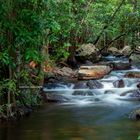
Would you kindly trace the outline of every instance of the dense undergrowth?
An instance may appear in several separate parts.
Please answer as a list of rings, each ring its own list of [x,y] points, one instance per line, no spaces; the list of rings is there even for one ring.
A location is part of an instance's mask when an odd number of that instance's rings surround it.
[[[62,61],[66,61],[71,63],[75,60],[74,58],[75,49],[84,43],[92,43],[102,50],[103,50],[111,46],[121,48],[126,45],[130,45],[134,48],[139,45],[140,28],[140,1],[136,0],[94,0],[96,1],[88,0],[1,0],[0,3],[0,71],[0,116],[4,118],[9,118],[13,116],[18,116],[18,113],[22,115],[22,108],[28,108],[40,104],[40,97],[36,89],[30,89],[30,87],[38,85],[42,85],[44,77],[43,68]],[[27,86],[29,89],[21,89],[20,86]]]

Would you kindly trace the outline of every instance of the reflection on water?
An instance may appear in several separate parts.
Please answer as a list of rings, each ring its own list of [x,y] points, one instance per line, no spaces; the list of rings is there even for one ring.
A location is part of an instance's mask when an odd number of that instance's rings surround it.
[[[117,106],[113,105],[104,106],[100,105],[95,106],[89,105],[80,107],[71,105],[46,105],[45,107],[34,113],[28,118],[26,118],[21,121],[7,125],[1,125],[0,130],[0,140],[110,140],[136,140],[140,132],[140,122],[134,121],[129,120],[127,116],[128,112],[132,109],[126,105]]]

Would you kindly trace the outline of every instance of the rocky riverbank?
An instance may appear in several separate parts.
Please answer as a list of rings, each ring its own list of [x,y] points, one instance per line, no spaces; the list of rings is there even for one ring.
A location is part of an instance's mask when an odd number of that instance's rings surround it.
[[[94,62],[89,59],[87,59],[83,61],[83,57],[82,59],[83,63],[80,62],[80,65],[78,65],[78,69],[73,69],[67,66],[57,67],[48,72],[45,78],[45,83],[48,83],[44,85],[45,89],[53,90],[56,92],[49,92],[43,91],[42,94],[43,97],[46,102],[71,102],[71,99],[69,97],[58,94],[57,93],[58,88],[62,93],[66,93],[62,90],[70,90],[72,94],[71,93],[70,97],[75,98],[82,96],[86,98],[86,97],[91,96],[93,97],[98,94],[98,91],[107,96],[109,95],[110,97],[116,95],[118,100],[133,101],[139,101],[140,99],[140,93],[139,88],[140,82],[139,78],[140,73],[138,69],[137,68],[135,69],[133,64],[134,64],[133,60],[132,60],[127,57],[128,55],[131,51],[128,47],[128,46],[122,50],[117,54],[112,55],[102,56],[98,62]],[[130,118],[134,119],[138,119],[137,115],[137,111],[133,110],[132,111],[130,117]],[[97,99],[96,96],[94,101],[100,101],[103,99],[98,98]],[[116,75],[112,75],[115,71]],[[80,56],[78,59],[80,60]],[[87,58],[86,56],[84,59]],[[79,49],[78,52],[80,52]],[[121,54],[123,53],[124,55]]]

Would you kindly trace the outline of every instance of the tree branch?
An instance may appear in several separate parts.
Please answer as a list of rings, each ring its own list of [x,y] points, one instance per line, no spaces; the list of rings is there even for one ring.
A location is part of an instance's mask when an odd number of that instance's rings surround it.
[[[127,35],[125,34],[127,33],[122,33],[124,34],[121,34],[116,37],[112,40],[105,46],[98,51],[102,52],[105,48],[108,48],[113,42],[117,40],[123,36]]]
[[[98,42],[103,33],[110,25],[114,19],[117,13],[120,9],[125,1],[126,0],[122,0],[118,7],[117,8],[112,15],[108,24],[105,25],[97,37],[94,43],[95,46]]]

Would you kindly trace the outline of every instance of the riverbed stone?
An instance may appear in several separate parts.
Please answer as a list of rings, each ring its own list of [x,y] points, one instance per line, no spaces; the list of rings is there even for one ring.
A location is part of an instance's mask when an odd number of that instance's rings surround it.
[[[116,56],[121,54],[120,50],[115,47],[111,47],[109,48],[108,49],[108,53],[112,55],[115,55]]]
[[[94,66],[82,66],[79,68],[78,75],[78,79],[83,80],[100,79],[102,78],[110,72],[111,72],[112,69],[108,66],[104,65],[96,65]]]
[[[43,91],[46,91],[48,89],[65,89],[67,87],[71,87],[71,85],[73,84],[69,83],[56,82],[52,83],[45,83],[43,86]]]
[[[129,116],[130,119],[135,120],[140,120],[140,109],[135,109],[137,110],[132,111]]]
[[[125,87],[125,81],[124,83],[123,79],[119,79],[121,80],[118,80],[114,82],[113,83],[114,87],[117,88],[121,88]]]
[[[139,100],[140,98],[140,90],[138,89],[139,90],[134,90],[123,92],[125,93],[120,94],[120,96],[126,96],[127,99],[127,97],[130,98],[134,99],[134,98]]]
[[[62,95],[55,93],[45,93],[41,96],[43,96],[43,100],[46,102],[57,102],[55,103],[60,102],[65,102],[69,101],[69,99]]]
[[[116,62],[112,63],[114,71],[115,70],[127,70],[131,69],[131,63],[129,62],[117,62],[115,63]]]
[[[128,61],[130,60],[126,61],[121,60],[117,61],[116,62],[114,61],[103,61],[99,62],[100,65],[104,65],[109,66],[114,70],[127,70],[131,69],[131,64],[132,66],[131,62]]]
[[[131,46],[124,46],[124,47],[121,51],[120,49],[120,53],[126,56],[128,56],[131,52],[132,51]]]
[[[91,92],[93,91],[74,91],[76,92],[72,93],[72,95],[79,96],[91,96],[95,95]]]
[[[88,89],[87,82],[85,81],[78,81],[80,82],[75,83],[74,88],[75,89]]]
[[[57,76],[57,75],[60,76],[58,75],[62,76],[71,77],[75,77],[76,73],[76,71],[71,69],[72,68],[66,67],[61,67],[63,68],[56,67],[53,69],[53,73]]]
[[[88,60],[86,60],[84,64],[86,66],[92,66],[93,64],[94,63]]]
[[[84,44],[82,45],[76,50],[75,57],[77,61],[84,62],[87,60],[92,61],[90,62],[95,62],[99,60],[100,60],[101,56],[97,47],[94,45],[90,43],[88,44]]]
[[[137,88],[140,89],[140,82],[138,85],[137,83]]]
[[[135,52],[131,54],[130,58],[133,63],[139,63],[140,61],[140,52]]]
[[[113,94],[115,93],[111,90],[107,90],[103,93],[106,94]]]
[[[132,72],[127,72],[124,77],[129,78],[140,78],[140,72],[138,71],[130,71]]]
[[[100,82],[96,80],[90,80],[87,82],[87,86],[91,89],[99,89],[103,88],[103,84]]]

